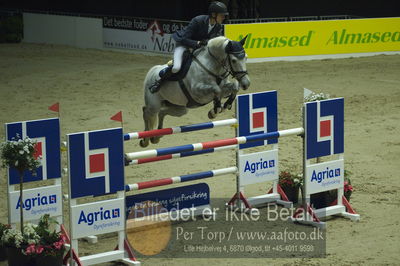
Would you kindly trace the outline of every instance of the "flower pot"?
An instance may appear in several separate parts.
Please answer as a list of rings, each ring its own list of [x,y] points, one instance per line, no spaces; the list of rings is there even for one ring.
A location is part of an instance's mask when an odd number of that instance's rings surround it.
[[[8,261],[8,265],[11,266],[32,266],[36,265],[35,260],[32,256],[28,256],[22,253],[22,251],[20,248],[12,247],[8,247],[7,249]]]
[[[319,192],[321,193],[316,193],[311,195],[310,197],[310,201],[311,207],[312,205],[314,209],[318,209],[328,207],[328,203],[327,203],[329,195],[327,195],[327,192]]]
[[[298,203],[299,187],[297,186],[282,186],[282,189],[285,193],[289,200],[290,201],[294,203],[294,204]]]
[[[60,252],[55,255],[47,255],[41,254],[36,257],[36,265],[45,266],[62,266],[63,260],[63,252]]]
[[[0,261],[8,260],[7,259],[7,250],[5,246],[1,245],[0,246]]]

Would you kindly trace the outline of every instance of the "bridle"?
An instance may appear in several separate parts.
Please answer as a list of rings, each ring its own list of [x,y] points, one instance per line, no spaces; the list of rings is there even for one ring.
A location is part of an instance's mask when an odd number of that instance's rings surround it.
[[[230,75],[240,82],[242,78],[248,74],[247,70],[243,71],[237,71],[233,68],[232,61],[229,55],[230,54],[235,54],[235,51],[234,53],[230,53],[228,52],[226,57],[221,61],[210,51],[209,47],[207,47],[207,51],[210,55],[219,65],[221,67],[225,70],[223,74],[219,75],[212,72],[198,60],[196,56],[193,53],[193,58],[196,63],[200,65],[207,73],[216,78],[218,84],[223,80],[227,78]],[[227,65],[227,61],[229,65],[228,67]]]

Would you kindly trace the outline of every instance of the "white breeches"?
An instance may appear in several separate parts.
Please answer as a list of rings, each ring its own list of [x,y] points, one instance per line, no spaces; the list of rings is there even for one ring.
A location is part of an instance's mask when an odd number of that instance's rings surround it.
[[[182,58],[183,54],[186,49],[186,47],[182,46],[177,46],[174,51],[173,62],[172,73],[176,73],[180,70],[182,63]]]

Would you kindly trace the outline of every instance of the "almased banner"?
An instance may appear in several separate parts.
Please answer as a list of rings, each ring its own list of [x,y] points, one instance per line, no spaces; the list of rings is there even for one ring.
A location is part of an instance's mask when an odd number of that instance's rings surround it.
[[[365,19],[343,20],[292,22],[267,23],[247,24],[232,24],[225,25],[225,36],[233,40],[239,40],[248,34],[248,37],[246,41],[245,48],[249,58],[279,57],[292,56],[356,53],[400,51],[400,18],[379,18],[377,19]]]
[[[105,48],[122,49],[132,49],[150,52],[167,53],[172,53],[175,47],[175,42],[172,38],[171,34],[187,25],[187,23],[178,21],[171,21],[148,19],[132,18],[110,17],[103,17],[103,45]]]

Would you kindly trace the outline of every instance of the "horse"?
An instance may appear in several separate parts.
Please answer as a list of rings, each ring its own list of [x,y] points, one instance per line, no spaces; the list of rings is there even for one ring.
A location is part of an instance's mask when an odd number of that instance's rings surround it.
[[[144,96],[145,106],[143,106],[143,118],[145,126],[145,131],[154,129],[158,117],[158,129],[162,129],[165,115],[180,117],[186,114],[188,108],[196,108],[207,104],[213,101],[214,107],[207,113],[210,119],[216,118],[217,114],[227,109],[230,110],[240,86],[243,90],[247,90],[250,85],[250,79],[246,67],[247,56],[243,47],[247,36],[238,42],[230,40],[222,36],[208,40],[207,45],[192,52],[192,58],[193,60],[185,77],[178,81],[165,81],[161,86],[159,91],[155,93],[151,93],[149,88],[158,78],[159,72],[167,67],[167,65],[157,65],[152,67],[148,72],[144,81]],[[149,143],[149,138],[145,138],[140,141],[140,147],[147,147]],[[158,143],[161,137],[151,137],[150,141],[154,144]],[[222,107],[221,103],[222,98],[228,98]],[[231,81],[227,78],[231,75],[234,79]]]

